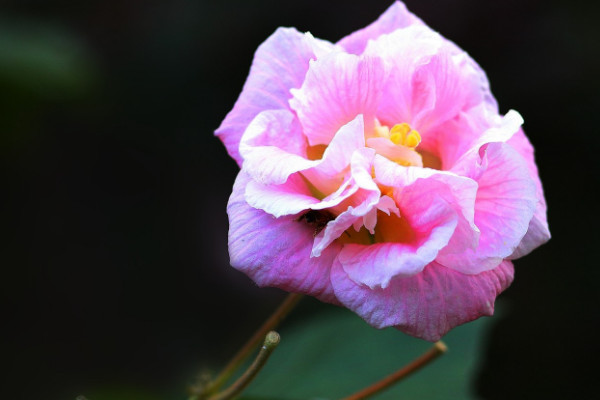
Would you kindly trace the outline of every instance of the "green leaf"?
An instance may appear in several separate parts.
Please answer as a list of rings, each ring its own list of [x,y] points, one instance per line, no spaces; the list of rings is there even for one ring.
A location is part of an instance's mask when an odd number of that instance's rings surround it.
[[[332,306],[324,306],[324,310],[304,320],[284,326],[281,330],[281,343],[263,370],[245,392],[243,399],[247,400],[338,399],[351,394],[385,377],[416,358],[431,347],[431,343],[408,336],[395,329],[376,330],[350,311]],[[393,399],[472,399],[472,379],[476,366],[484,329],[490,318],[484,318],[454,329],[443,339],[449,348],[448,352],[420,371],[373,398],[378,400]]]
[[[143,389],[127,387],[108,387],[110,388],[97,389],[93,389],[86,393],[82,394],[86,400],[166,400],[158,395],[151,393]]]
[[[87,89],[91,83],[92,75],[92,64],[89,53],[83,43],[73,34],[59,26],[24,20],[10,21],[0,18],[0,84],[5,92],[8,88],[19,94],[41,98],[60,99],[79,94]]]

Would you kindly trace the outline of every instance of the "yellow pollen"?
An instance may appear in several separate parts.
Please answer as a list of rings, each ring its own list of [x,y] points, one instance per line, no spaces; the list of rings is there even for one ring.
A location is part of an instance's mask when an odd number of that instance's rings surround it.
[[[418,131],[411,128],[409,124],[405,122],[394,125],[390,129],[387,125],[383,125],[375,118],[374,130],[370,136],[366,138],[367,146],[375,149],[378,154],[402,166],[414,166],[423,167],[423,160],[421,155],[416,148],[421,143],[422,139]]]
[[[398,145],[402,145],[407,147],[414,148],[418,146],[421,141],[421,136],[417,131],[412,129],[407,123],[401,123],[393,126],[389,133],[389,138],[394,144]]]
[[[402,138],[401,134],[397,133],[393,133],[392,135],[391,133],[389,138],[394,144],[398,145],[401,144],[402,140]]]
[[[394,125],[390,131],[391,134],[398,133],[404,136],[411,130],[410,126],[406,123],[400,123],[402,124],[398,124]]]
[[[409,134],[406,137],[404,141],[404,145],[413,148],[417,147],[420,143],[421,141],[421,137],[419,133],[415,130],[411,130]]]

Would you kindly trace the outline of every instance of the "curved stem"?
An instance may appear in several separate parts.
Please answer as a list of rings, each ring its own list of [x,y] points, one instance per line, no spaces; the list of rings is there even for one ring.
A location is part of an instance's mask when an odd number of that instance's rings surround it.
[[[282,303],[235,355],[221,372],[202,392],[209,395],[218,391],[248,357],[268,332],[276,328],[279,324],[291,311],[304,295],[298,294],[290,293]]]
[[[280,341],[280,337],[278,333],[273,330],[266,335],[263,345],[254,361],[250,366],[233,384],[223,391],[208,398],[208,400],[227,400],[234,397],[243,391],[265,364],[269,357]]]
[[[447,351],[447,346],[442,341],[438,341],[425,353],[406,366],[400,369],[392,374],[362,390],[351,395],[342,400],[360,400],[368,398],[386,389],[416,371],[420,369]]]

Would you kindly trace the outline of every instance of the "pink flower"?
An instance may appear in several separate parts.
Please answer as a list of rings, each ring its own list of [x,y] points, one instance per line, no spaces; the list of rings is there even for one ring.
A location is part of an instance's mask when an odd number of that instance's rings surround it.
[[[495,297],[513,281],[513,260],[526,254],[550,238],[546,217],[546,206],[531,147],[521,128],[523,120],[515,110],[501,116],[483,70],[462,50],[427,26],[397,1],[377,21],[334,44],[300,33],[292,28],[280,28],[257,49],[249,76],[238,100],[216,133],[241,168],[228,205],[230,223],[229,246],[232,265],[250,276],[259,286],[273,286],[348,307],[377,328],[393,326],[411,335],[434,341],[456,326],[493,312]]]

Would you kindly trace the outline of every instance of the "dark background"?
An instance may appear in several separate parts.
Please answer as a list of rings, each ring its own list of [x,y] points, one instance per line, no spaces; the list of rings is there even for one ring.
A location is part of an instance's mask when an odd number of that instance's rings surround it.
[[[11,0],[0,2],[0,154],[2,166],[2,313],[0,355],[7,372],[0,396],[7,399],[68,399],[102,385],[131,385],[172,398],[183,398],[183,389],[201,366],[225,359],[283,297],[276,289],[257,289],[249,279],[228,266],[226,203],[238,168],[212,133],[233,105],[244,82],[256,47],[281,24],[333,41],[373,21],[392,1],[191,1],[39,1]],[[512,107],[524,115],[526,132],[534,144],[548,203],[552,241],[517,263],[516,282],[503,296],[505,317],[495,321],[476,382],[476,391],[482,399],[590,399],[597,391],[600,270],[595,252],[598,248],[598,158],[600,101],[599,2],[447,0],[406,0],[407,6],[428,24],[469,52],[486,70],[503,113]]]

